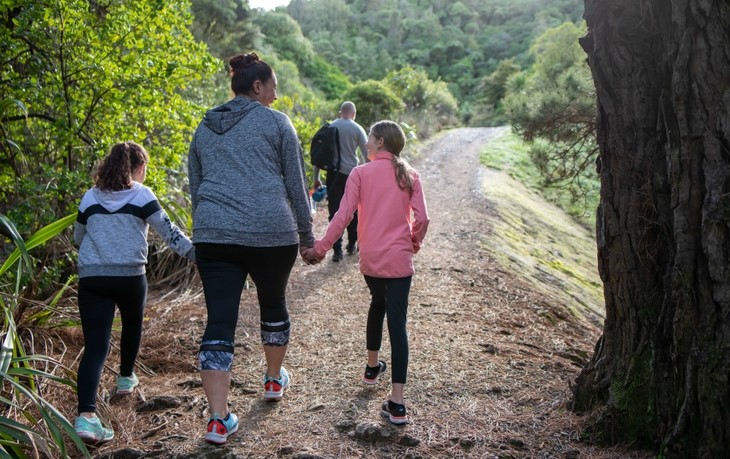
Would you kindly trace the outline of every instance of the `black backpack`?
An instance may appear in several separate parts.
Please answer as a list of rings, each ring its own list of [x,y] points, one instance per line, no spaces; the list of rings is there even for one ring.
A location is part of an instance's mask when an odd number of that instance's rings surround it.
[[[312,139],[310,151],[311,161],[312,165],[326,171],[339,171],[341,162],[339,136],[337,128],[326,122],[315,134]]]

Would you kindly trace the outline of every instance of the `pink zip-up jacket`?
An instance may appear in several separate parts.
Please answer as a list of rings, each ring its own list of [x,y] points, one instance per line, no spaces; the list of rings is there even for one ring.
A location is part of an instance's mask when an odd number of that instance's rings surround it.
[[[354,212],[358,210],[358,241],[360,262],[360,270],[364,275],[380,278],[398,278],[410,276],[414,274],[413,255],[418,251],[427,231],[429,219],[421,182],[417,173],[413,173],[413,193],[400,189],[397,184],[392,159],[392,153],[380,150],[370,162],[353,169],[347,180],[344,193],[339,209],[330,222],[323,238],[315,242],[314,248],[317,255],[323,257],[341,235],[352,219]]]

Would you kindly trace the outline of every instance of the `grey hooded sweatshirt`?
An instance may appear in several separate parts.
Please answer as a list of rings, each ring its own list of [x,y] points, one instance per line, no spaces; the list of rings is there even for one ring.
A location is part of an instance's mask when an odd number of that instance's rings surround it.
[[[243,96],[238,96],[227,103],[208,111],[195,132],[189,151],[189,181],[193,212],[193,242],[242,245],[257,247],[272,247],[298,244],[313,245],[312,220],[303,157],[299,140],[290,119],[284,114]]]
[[[144,274],[148,251],[147,235],[150,225],[176,253],[192,260],[196,259],[193,244],[170,219],[159,203],[151,189],[134,181],[130,189],[108,192],[93,187],[85,193],[80,204],[75,224],[74,241],[79,245],[78,266],[79,277],[102,276],[115,276],[124,277]]]

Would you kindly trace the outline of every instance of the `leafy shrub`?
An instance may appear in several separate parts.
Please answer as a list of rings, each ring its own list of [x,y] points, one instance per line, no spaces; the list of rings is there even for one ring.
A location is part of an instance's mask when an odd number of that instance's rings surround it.
[[[440,81],[435,82],[430,80],[425,70],[405,67],[397,71],[393,71],[388,74],[384,81],[405,104],[404,112],[401,119],[414,127],[421,139],[426,138],[445,127],[459,125],[457,102],[445,83]]]
[[[385,119],[390,119],[396,121],[403,112],[405,107],[404,103],[394,92],[389,86],[382,82],[372,80],[368,80],[356,84],[343,95],[343,100],[349,100],[355,102],[357,109],[357,122],[363,126],[367,132],[371,125],[378,121]]]

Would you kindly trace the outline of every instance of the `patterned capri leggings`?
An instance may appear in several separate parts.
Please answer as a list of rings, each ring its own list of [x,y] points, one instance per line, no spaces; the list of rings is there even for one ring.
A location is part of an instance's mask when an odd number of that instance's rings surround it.
[[[255,284],[260,309],[261,341],[265,346],[287,346],[290,334],[290,323],[286,303],[285,292],[289,277],[298,253],[298,245],[274,247],[252,247],[239,245],[198,243],[196,247],[196,262],[203,286],[207,310],[207,325],[202,339],[199,357],[202,370],[230,371],[232,365],[235,334],[238,318],[240,300],[246,279],[249,275]]]

